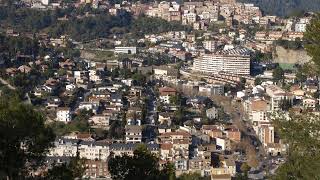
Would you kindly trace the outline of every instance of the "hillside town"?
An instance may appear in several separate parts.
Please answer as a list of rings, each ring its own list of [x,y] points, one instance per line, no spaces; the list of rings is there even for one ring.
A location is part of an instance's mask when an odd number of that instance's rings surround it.
[[[136,148],[142,145],[159,158],[159,166],[163,167],[168,163],[173,164],[176,176],[191,173],[196,173],[213,180],[235,179],[240,174],[246,173],[248,179],[265,179],[274,174],[280,165],[284,163],[289,145],[283,141],[274,124],[273,119],[279,116],[288,117],[292,113],[310,112],[319,115],[319,83],[310,63],[311,58],[304,49],[303,44],[304,33],[314,14],[310,12],[298,17],[280,17],[264,14],[257,6],[232,0],[186,1],[179,3],[174,1],[148,2],[121,1],[120,3],[102,0],[85,0],[73,1],[51,0],[22,0],[16,6],[43,12],[60,9],[90,7],[83,15],[69,14],[57,18],[59,22],[74,21],[97,16],[96,10],[116,17],[126,12],[132,14],[134,22],[142,18],[152,18],[174,24],[162,32],[146,32],[149,24],[135,23],[141,30],[139,36],[134,36],[130,33],[119,33],[121,29],[116,27],[106,38],[94,38],[83,41],[66,34],[55,37],[46,32],[22,32],[12,27],[0,25],[1,37],[9,38],[29,37],[31,42],[46,48],[35,55],[15,48],[14,58],[8,59],[0,57],[0,95],[5,96],[9,90],[18,90],[24,102],[31,104],[46,117],[46,124],[52,126],[57,136],[45,159],[45,165],[33,172],[40,174],[51,168],[52,164],[70,162],[71,158],[78,156],[84,160],[85,171],[82,178],[99,179],[112,179],[107,164],[111,157],[127,155],[132,157]]]

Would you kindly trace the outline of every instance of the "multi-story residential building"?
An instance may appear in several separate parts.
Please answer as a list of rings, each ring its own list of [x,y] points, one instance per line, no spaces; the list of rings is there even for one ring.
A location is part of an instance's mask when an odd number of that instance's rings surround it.
[[[109,148],[109,144],[104,142],[88,141],[80,141],[78,148],[79,154],[81,158],[83,158],[93,160],[97,159],[100,160],[105,160],[109,157],[110,153]]]
[[[180,158],[182,159],[177,159],[174,161],[175,169],[176,171],[180,171],[185,172],[188,170],[188,159],[186,159]]]
[[[71,121],[71,112],[69,107],[59,107],[57,108],[56,117],[57,115],[56,119],[57,121],[64,122],[66,123]]]
[[[304,99],[303,100],[303,106],[305,109],[309,109],[313,110],[315,109],[317,104],[318,104],[318,100],[313,98],[306,98]]]
[[[306,30],[306,28],[307,24],[305,23],[296,23],[295,26],[295,32],[305,32]]]
[[[289,103],[293,104],[293,98],[294,98],[293,94],[289,93],[286,92],[279,87],[275,85],[270,85],[266,87],[266,93],[271,99],[271,109],[272,111],[276,111],[281,109],[281,102],[285,100],[289,101]]]
[[[229,128],[226,128],[224,131],[226,135],[226,137],[233,141],[240,142],[241,140],[241,134],[240,130],[233,127]]]
[[[205,49],[211,52],[214,52],[216,48],[216,42],[211,40],[212,41],[203,41],[203,45]]]
[[[264,123],[260,125],[258,126],[260,127],[254,128],[258,130],[256,131],[259,138],[259,139],[264,146],[268,145],[266,144],[274,143],[275,141],[274,136],[275,138],[275,133],[274,126],[272,124],[268,123]]]
[[[225,72],[234,74],[245,75],[249,75],[250,73],[250,56],[246,55],[224,55],[213,54],[209,55],[204,55],[194,60],[193,66],[193,70],[207,73],[216,74],[220,72]]]
[[[91,127],[95,128],[108,129],[109,129],[109,124],[110,116],[105,115],[101,114],[97,115],[92,116],[89,120],[89,124],[90,122]]]
[[[54,142],[54,147],[50,148],[48,154],[49,157],[55,156],[57,157],[61,157],[65,156],[68,157],[75,157],[77,154],[77,148],[79,140],[75,139],[69,139],[61,138],[57,138]]]
[[[191,135],[189,133],[185,132],[165,132],[167,133],[160,134],[158,137],[159,144],[160,143],[172,143],[176,140],[182,141],[186,141],[190,143],[191,143]]]
[[[270,107],[267,101],[259,99],[257,100],[252,100],[251,103],[251,112],[249,112],[249,118],[252,122],[254,124],[262,122],[269,122],[268,113],[268,112],[270,109]]]
[[[220,161],[221,163],[220,167],[212,168],[211,171],[212,175],[226,175],[235,176],[236,174],[236,165],[234,160],[230,157],[225,157],[224,159]]]
[[[108,170],[108,163],[107,161],[99,160],[85,160],[84,165],[85,169],[84,176],[86,178],[111,178],[111,176]]]
[[[211,137],[211,138],[222,137],[223,137],[223,132],[218,126],[214,125],[204,125],[201,127],[201,131],[202,133],[207,135]]]
[[[266,40],[267,34],[267,32],[265,31],[258,31],[257,33],[256,31],[255,38],[257,40]]]
[[[81,102],[79,105],[78,109],[80,110],[84,110],[88,111],[92,110],[94,112],[92,113],[97,113],[97,111],[99,107],[100,104],[99,101],[94,101],[96,102]]]
[[[142,127],[138,125],[126,125],[125,128],[125,139],[126,143],[141,143],[142,139]]]
[[[161,159],[166,160],[177,160],[177,159],[181,160],[188,159],[189,157],[189,146],[191,143],[191,136],[189,133],[183,132],[167,132],[162,134],[158,137],[158,141],[161,145],[160,153],[161,155]]]
[[[170,98],[171,96],[175,96],[177,93],[175,89],[168,87],[162,87],[164,88],[159,88],[160,97],[159,95],[159,97],[162,102],[169,104],[170,102]]]
[[[185,10],[182,17],[182,24],[187,25],[193,25],[193,22],[194,24],[197,20],[197,15],[196,13]]]
[[[217,108],[213,107],[211,108],[206,110],[206,116],[210,119],[214,119],[218,118],[218,112]]]
[[[283,32],[281,31],[272,31],[268,33],[268,39],[272,41],[274,41],[282,38],[283,36]]]
[[[216,137],[215,139],[216,141],[217,149],[219,149],[223,151],[227,150],[227,151],[231,150],[231,143],[230,139],[222,137]]]
[[[215,83],[213,84],[200,85],[198,86],[199,88],[199,93],[202,95],[201,93],[205,93],[203,95],[209,96],[214,95],[223,95],[224,93],[224,85],[219,83]]]

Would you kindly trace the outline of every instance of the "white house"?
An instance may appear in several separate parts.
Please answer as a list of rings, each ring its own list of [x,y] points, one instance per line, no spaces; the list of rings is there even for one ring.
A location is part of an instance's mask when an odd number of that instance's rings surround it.
[[[226,150],[230,150],[231,148],[231,144],[230,140],[225,138],[220,138],[219,137],[215,138],[216,140],[216,145],[219,146],[222,151]]]
[[[141,143],[142,137],[142,130],[141,126],[135,125],[126,125],[125,128],[125,137],[126,143]]]
[[[57,107],[56,117],[57,115],[56,120],[59,121],[64,122],[66,123],[71,121],[71,112],[69,107],[59,107],[58,109]]]
[[[210,119],[216,119],[218,116],[218,110],[214,107],[211,108],[206,110],[206,116]]]

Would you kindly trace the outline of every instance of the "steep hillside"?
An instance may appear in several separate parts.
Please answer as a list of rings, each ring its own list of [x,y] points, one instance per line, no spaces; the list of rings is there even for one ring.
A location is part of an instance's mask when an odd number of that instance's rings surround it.
[[[265,14],[272,15],[286,16],[299,13],[302,12],[306,12],[311,11],[316,12],[320,11],[320,0],[238,0],[241,2],[253,3],[260,7],[263,11]]]

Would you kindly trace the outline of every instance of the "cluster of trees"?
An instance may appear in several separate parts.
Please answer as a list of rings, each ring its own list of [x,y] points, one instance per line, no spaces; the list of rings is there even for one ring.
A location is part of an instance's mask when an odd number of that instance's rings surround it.
[[[174,30],[186,30],[190,31],[191,27],[181,25],[179,22],[171,22],[158,18],[154,18],[141,16],[133,20],[132,14],[123,10],[119,12],[116,16],[111,15],[105,11],[93,9],[88,5],[77,8],[71,6],[65,9],[60,9],[44,11],[34,9],[17,7],[13,5],[9,6],[0,6],[0,22],[4,24],[8,27],[11,27],[20,32],[48,32],[51,36],[56,37],[67,34],[71,36],[71,38],[80,41],[86,41],[99,38],[105,38],[111,35],[122,35],[129,32],[135,37],[141,37],[148,33],[159,33]],[[59,20],[65,17],[69,18],[66,20]],[[86,16],[86,12],[91,15]]]
[[[6,96],[0,98],[0,179],[17,179],[29,177],[31,171],[41,166],[47,152],[49,148],[53,145],[52,143],[55,138],[55,135],[50,127],[45,124],[45,120],[41,114],[37,112],[30,106],[21,103],[17,96],[10,97]]]
[[[290,114],[289,120],[285,115],[275,118],[274,122],[277,129],[280,135],[284,142],[288,144],[287,160],[284,164],[280,166],[274,179],[320,179],[320,141],[318,137],[320,130],[319,122],[320,118],[312,113],[304,113],[302,114]]]
[[[274,43],[277,45],[281,46],[286,49],[290,49],[294,50],[303,49],[303,43],[300,38],[298,38],[294,41],[282,40],[283,39],[279,40],[278,40]]]
[[[318,74],[319,73],[320,65],[320,43],[319,45],[320,38],[319,33],[320,35],[320,14],[318,13],[312,20],[310,25],[307,26],[307,29],[305,33],[304,32],[305,47],[307,52],[312,58],[312,60],[316,66],[316,70]]]
[[[105,13],[101,13],[91,16],[81,18],[73,17],[66,21],[61,21],[57,22],[54,26],[51,26],[49,30],[49,34],[55,37],[66,34],[70,35],[72,39],[79,40],[77,41],[89,40],[98,38],[107,37],[112,34],[121,34],[127,31],[127,27],[131,24],[132,18],[131,14],[125,11],[121,11],[118,16],[113,16],[109,14]]]
[[[277,130],[284,143],[288,144],[287,153],[287,161],[277,169],[277,172],[274,179],[320,179],[320,139],[319,141],[320,127],[319,125],[320,117],[312,113],[303,112],[299,114],[295,113],[289,114],[289,117],[285,115],[278,115],[274,116],[274,123]],[[312,63],[301,69],[303,71],[307,71],[309,69],[317,73],[318,76],[320,66],[320,47],[319,43],[320,39],[319,32],[320,34],[320,16],[318,13],[308,27],[304,36],[306,43],[306,49],[308,53],[312,58]],[[284,102],[286,108],[290,104],[285,102]],[[312,3],[309,5],[315,5],[318,3]]]
[[[38,43],[37,39],[32,39],[24,36],[18,37],[9,37],[4,35],[0,33],[0,58],[6,62],[6,66],[11,64],[11,59],[16,59],[18,55],[26,55],[32,57],[30,58],[37,56],[39,52],[40,48],[41,49]]]
[[[187,26],[183,26],[180,22],[174,22],[176,21],[170,22],[160,18],[156,18],[150,17],[141,16],[135,20],[132,25],[130,31],[131,32],[135,35],[139,37],[141,37],[145,34],[156,34],[169,31],[175,30],[177,31],[181,30],[191,31],[191,27]]]
[[[272,77],[273,75],[273,80],[276,82],[283,81],[284,79],[284,70],[279,66],[277,66],[273,71]]]
[[[260,51],[256,51],[254,55],[253,56],[253,60],[257,62],[271,62],[273,58],[272,55],[272,53],[263,53]]]
[[[311,11],[316,12],[320,10],[320,5],[318,1],[319,0],[241,0],[241,2],[252,3],[260,7],[264,14],[272,14],[280,16],[287,16],[291,15],[302,14],[299,12],[306,12]]]
[[[153,154],[148,150],[146,146],[142,145],[143,146],[138,146],[134,152],[133,156],[122,155],[124,156],[115,156],[109,159],[108,165],[109,171],[113,179],[118,180],[130,180],[134,179],[155,180],[206,180],[211,178],[209,177],[201,177],[200,174],[194,173],[188,174],[184,174],[179,177],[175,177],[175,169],[173,165],[169,163],[160,168],[159,165],[159,159]]]

